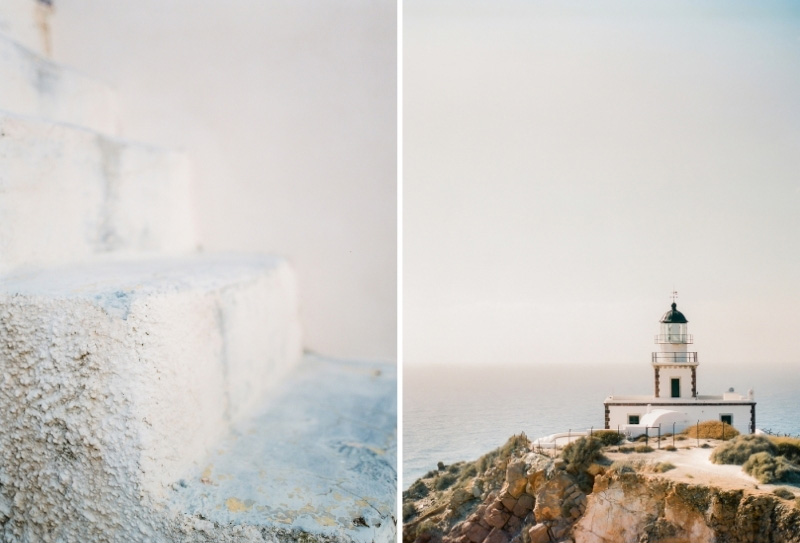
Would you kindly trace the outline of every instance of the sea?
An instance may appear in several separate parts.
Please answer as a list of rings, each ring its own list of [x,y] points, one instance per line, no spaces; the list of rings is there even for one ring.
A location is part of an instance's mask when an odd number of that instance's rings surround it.
[[[648,365],[595,366],[575,364],[531,364],[527,365],[448,366],[438,365],[425,366],[406,365],[403,370],[403,453],[402,488],[406,488],[422,475],[435,468],[440,461],[446,464],[464,460],[473,460],[503,444],[510,436],[524,432],[531,440],[557,432],[576,431],[603,428],[604,420],[603,400],[610,394],[652,394],[652,368]],[[800,365],[796,364],[789,368],[770,368],[762,366],[704,374],[702,366],[698,372],[698,394],[720,394],[732,387],[741,394],[753,389],[756,402],[756,427],[775,434],[800,436]]]

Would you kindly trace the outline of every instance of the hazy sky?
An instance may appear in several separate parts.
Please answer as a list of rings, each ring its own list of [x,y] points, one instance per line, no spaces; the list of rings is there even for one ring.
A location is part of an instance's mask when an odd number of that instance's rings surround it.
[[[679,291],[678,306],[688,317],[701,364],[736,368],[774,363],[800,366],[800,49],[800,7],[791,2],[567,2],[501,1],[483,2],[406,0],[404,13],[404,363],[504,364],[648,362],[659,318],[669,307],[672,288]]]

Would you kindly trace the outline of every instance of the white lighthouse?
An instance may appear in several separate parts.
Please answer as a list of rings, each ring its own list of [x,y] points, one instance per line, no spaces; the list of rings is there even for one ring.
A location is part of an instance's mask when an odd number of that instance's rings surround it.
[[[660,321],[660,333],[655,336],[655,342],[659,347],[658,351],[652,353],[652,365],[654,370],[655,398],[695,398],[697,394],[696,379],[698,362],[697,353],[688,351],[688,345],[693,344],[693,338],[688,332],[688,320],[677,308],[677,304],[673,301],[670,311],[666,312]]]
[[[654,374],[653,395],[615,395],[605,398],[605,428],[622,430],[634,437],[646,432],[647,428],[661,427],[663,432],[675,430],[680,431],[699,421],[718,420],[732,425],[741,433],[755,433],[755,403],[751,390],[747,396],[730,391],[719,395],[697,395],[697,369],[699,364],[697,352],[688,350],[694,338],[688,332],[688,319],[679,311],[673,297],[671,308],[660,318],[660,329],[654,340],[659,349],[652,353],[651,363]]]

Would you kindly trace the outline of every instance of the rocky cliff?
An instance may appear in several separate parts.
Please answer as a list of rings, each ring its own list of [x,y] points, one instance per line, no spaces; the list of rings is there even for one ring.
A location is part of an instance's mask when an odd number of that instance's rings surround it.
[[[800,510],[797,498],[785,499],[770,493],[679,482],[661,476],[655,464],[644,462],[613,462],[601,456],[590,462],[578,463],[531,450],[531,445],[525,436],[514,436],[502,447],[475,461],[439,467],[411,485],[403,495],[404,543],[536,543],[558,541],[581,543],[617,543],[738,542],[800,543]]]

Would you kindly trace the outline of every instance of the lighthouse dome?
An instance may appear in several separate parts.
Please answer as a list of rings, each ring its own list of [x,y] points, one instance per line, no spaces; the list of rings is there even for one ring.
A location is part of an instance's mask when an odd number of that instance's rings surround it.
[[[688,321],[682,313],[676,309],[677,304],[673,302],[671,305],[671,310],[664,314],[660,321],[662,323],[688,323]]]

